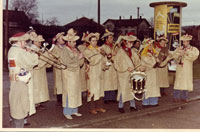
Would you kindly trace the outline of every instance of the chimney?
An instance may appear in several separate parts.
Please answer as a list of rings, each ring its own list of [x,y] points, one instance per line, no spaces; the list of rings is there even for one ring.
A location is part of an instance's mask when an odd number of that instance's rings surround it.
[[[130,19],[132,19],[132,15],[130,15]]]
[[[137,7],[137,17],[139,20],[139,13],[140,7]]]
[[[15,11],[18,11],[18,9],[19,8],[15,7]]]
[[[121,20],[121,16],[119,16],[119,20]]]

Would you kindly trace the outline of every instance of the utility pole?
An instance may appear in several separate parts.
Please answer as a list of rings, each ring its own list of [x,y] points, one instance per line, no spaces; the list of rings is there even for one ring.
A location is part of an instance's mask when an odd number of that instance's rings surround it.
[[[8,26],[9,28],[8,24],[9,26],[8,17],[8,2],[9,4],[8,0],[6,0],[6,8],[5,21],[6,21],[5,24],[5,32],[4,36],[5,34],[4,40],[5,38],[4,49],[4,57],[3,62],[4,66],[4,70],[7,70],[8,63],[7,59],[8,55],[7,52],[8,54]]]
[[[100,0],[98,0],[98,23],[100,26]]]

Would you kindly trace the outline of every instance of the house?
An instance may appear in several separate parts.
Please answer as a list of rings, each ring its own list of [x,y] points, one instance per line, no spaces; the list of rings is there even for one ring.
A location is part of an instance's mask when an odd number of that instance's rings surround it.
[[[78,35],[82,37],[84,31],[85,33],[86,31],[93,32],[100,32],[98,33],[103,34],[105,30],[103,26],[101,25],[100,25],[92,19],[86,18],[87,17],[84,17],[80,18],[72,22],[65,25],[64,25],[66,29],[66,31],[70,29],[71,28],[72,28],[78,32],[77,36]]]
[[[107,20],[103,23],[104,27],[110,31],[114,32],[116,36],[123,35],[124,35],[129,32],[133,32],[140,40],[143,40],[144,37],[150,37],[151,35],[152,30],[150,25],[148,21],[145,19],[140,17],[139,19],[132,19],[132,16],[130,16],[130,19],[122,19],[120,15],[119,19],[109,19]]]
[[[16,9],[14,10],[8,10],[8,23],[9,21],[8,28],[8,37],[10,37],[14,34],[18,32],[26,31],[30,28],[28,27],[31,26],[31,22],[27,15],[26,15],[24,11],[19,11]],[[6,10],[3,10],[3,30],[5,30],[6,22]]]

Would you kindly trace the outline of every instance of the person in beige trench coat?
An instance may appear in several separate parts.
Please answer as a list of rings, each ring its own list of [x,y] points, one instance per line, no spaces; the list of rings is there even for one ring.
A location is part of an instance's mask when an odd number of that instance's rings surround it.
[[[54,83],[54,94],[55,94],[57,98],[57,102],[62,103],[62,99],[63,87],[62,69],[61,71],[62,68],[58,68],[53,65],[53,69]],[[48,50],[55,56],[56,56],[58,61],[60,61],[61,51],[62,51],[64,46],[65,46],[65,41],[63,40],[64,32],[60,32],[62,33],[57,33],[57,35],[53,38],[53,42],[52,47]]]
[[[73,119],[72,116],[73,115],[78,116],[82,116],[82,114],[78,113],[78,107],[82,105],[81,90],[80,71],[80,62],[82,58],[83,60],[83,54],[78,51],[75,46],[76,46],[76,42],[79,38],[79,36],[76,36],[76,34],[74,30],[73,29],[69,29],[66,36],[63,37],[63,39],[67,41],[66,46],[64,46],[62,51],[61,54],[61,62],[67,65],[67,69],[63,70],[62,69],[63,87],[62,102],[63,108],[63,112],[64,116],[68,119]]]
[[[84,97],[85,95],[86,97],[88,84],[86,74],[87,67],[86,60],[83,58],[81,61],[81,67],[80,72],[81,84],[82,94]],[[80,44],[78,47],[79,51],[83,54],[84,54],[84,52],[87,48],[89,46],[89,42],[88,38],[89,32],[86,32],[85,34],[84,32],[81,40],[83,41],[83,44]]]
[[[166,65],[162,67],[157,67],[157,77],[159,84],[161,95],[161,96],[168,95],[167,89],[169,88],[169,79],[168,70],[168,66],[166,62]],[[164,37],[160,37],[156,40],[159,42],[155,42],[155,48],[158,53],[162,54],[164,53],[160,53],[161,49],[166,47],[168,42],[168,40]],[[168,57],[166,56],[165,56],[166,58]],[[169,53],[168,50],[167,52]],[[164,56],[163,54],[162,56]]]
[[[107,66],[103,73],[103,87],[105,95],[104,98],[104,103],[106,104],[110,102],[116,102],[117,90],[119,85],[118,82],[117,77],[117,73],[115,69],[114,68],[113,64],[113,60],[116,54],[113,52],[114,44],[113,37],[114,33],[107,30],[106,31],[102,37],[102,41],[103,40],[105,41],[103,45],[102,44],[102,49],[105,53],[104,56],[106,60],[106,64]]]
[[[10,86],[12,87],[17,80],[16,75],[18,75],[20,71],[22,68],[31,73],[31,76],[33,76],[33,67],[37,65],[38,63],[38,55],[33,52],[31,52],[30,48],[28,49],[25,47],[27,43],[25,42],[30,39],[30,35],[26,33],[22,32],[18,32],[20,33],[17,33],[10,38],[9,41],[11,44],[12,45],[8,52],[9,75],[10,81]],[[29,104],[29,116],[30,116],[35,113],[36,113],[35,106],[33,100],[33,82],[32,77],[27,85],[28,85]],[[27,120],[25,120],[24,123],[27,124]]]
[[[143,65],[145,67],[146,79],[147,77],[145,85],[146,89],[145,96],[142,102],[143,107],[150,106],[158,106],[158,97],[160,97],[160,91],[159,84],[157,78],[156,68],[154,68],[154,66],[156,63],[156,57],[158,53],[156,51],[153,47],[154,40],[150,39],[149,38],[146,42],[145,47],[142,52],[141,55],[142,66]]]
[[[188,91],[193,91],[193,62],[198,58],[199,54],[199,50],[195,47],[190,45],[190,40],[192,40],[192,36],[187,34],[181,37],[181,39],[183,42],[183,47],[178,47],[175,51],[174,58],[179,60],[176,70],[176,75],[174,87],[174,102],[183,101],[183,102],[187,102],[188,98]]]
[[[48,85],[47,81],[46,68],[50,67],[51,65],[48,64],[47,61],[48,60],[44,61],[45,60],[43,56],[49,57],[48,53],[45,51],[41,51],[41,45],[43,41],[45,41],[42,36],[43,35],[38,35],[30,39],[33,41],[33,45],[35,46],[35,50],[41,53],[41,55],[39,57],[39,62],[37,66],[35,68],[34,66],[33,75],[33,83],[34,89],[33,88],[34,97],[34,101],[37,110],[43,110],[47,108],[42,104],[50,99],[49,94]]]
[[[99,47],[97,46],[97,42],[99,39],[99,33],[90,33],[88,38],[90,43],[90,44],[84,52],[84,55],[88,62],[88,83],[88,101],[90,106],[90,110],[91,114],[97,114],[97,112],[106,112],[106,111],[101,105],[102,97],[104,97],[104,92],[102,84],[103,82],[102,74],[103,64],[103,56],[101,53],[101,47]]]
[[[131,35],[127,36],[120,36],[117,41],[117,42],[121,43],[121,41],[123,42],[118,50],[116,55],[114,59],[114,66],[117,71],[118,76],[119,86],[117,98],[118,102],[119,100],[118,109],[120,113],[124,113],[125,112],[123,106],[124,106],[124,102],[130,101],[130,111],[137,110],[137,109],[135,105],[135,102],[133,94],[131,90],[131,86],[129,82],[131,72],[133,72],[134,68],[134,64],[132,59],[133,51],[131,48],[133,46],[133,42],[137,39],[135,36]]]

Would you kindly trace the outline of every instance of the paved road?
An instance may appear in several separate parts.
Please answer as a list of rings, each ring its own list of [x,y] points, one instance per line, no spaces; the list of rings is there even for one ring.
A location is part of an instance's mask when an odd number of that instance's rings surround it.
[[[138,116],[140,117],[121,119],[117,120],[108,122],[104,122],[98,125],[92,126],[90,127],[97,128],[131,128],[135,129],[142,128],[146,129],[147,128],[156,129],[154,128],[165,129],[200,129],[200,109],[199,111],[200,105],[200,100],[197,101],[189,103],[177,108],[171,109],[167,111],[163,111],[158,113],[148,114],[144,116]]]
[[[146,109],[135,112],[130,112],[129,107],[129,103],[125,103],[125,107],[126,113],[124,114],[119,113],[117,107],[117,103],[105,104],[104,103],[104,107],[108,110],[107,111],[106,113],[100,113],[96,115],[92,115],[89,113],[88,104],[86,101],[86,98],[83,98],[83,104],[80,108],[79,110],[83,115],[83,117],[76,117],[72,120],[70,121],[64,118],[63,114],[62,113],[62,106],[56,102],[55,97],[53,94],[53,76],[52,72],[48,72],[47,75],[48,79],[49,91],[51,100],[49,101],[45,104],[47,109],[43,111],[39,111],[34,115],[29,118],[29,122],[32,124],[27,128],[91,128],[89,127],[96,128],[105,128],[109,127],[118,128],[116,127],[120,125],[113,126],[109,125],[105,125],[104,123],[108,123],[108,124],[114,121],[121,121],[125,122],[127,119],[127,122],[130,118],[133,119],[137,119],[140,121],[146,122],[146,126],[141,126],[137,125],[133,127],[135,128],[165,128],[161,125],[158,125],[155,123],[154,127],[147,123],[151,120],[148,119],[149,115],[154,119],[152,116],[156,115],[155,113],[163,112],[164,111],[173,109],[178,107],[184,105],[183,103],[173,103],[172,100],[172,92],[173,88],[171,87],[168,89],[171,94],[169,96],[165,96],[160,98],[159,101],[160,106],[155,108]],[[9,88],[8,73],[3,72],[3,77],[3,124],[3,128],[10,128],[8,98]],[[195,100],[200,98],[200,80],[194,80],[194,91],[189,94],[189,98],[192,100]],[[119,127],[120,128],[129,128],[128,123],[123,126]],[[194,123],[194,125],[190,125],[192,129],[193,128],[198,128],[195,125],[196,122],[192,122]],[[137,106],[141,107],[141,102],[136,102]],[[146,118],[140,118],[141,116],[145,116],[148,115]],[[157,123],[161,123],[161,120],[165,120],[165,118],[163,118]],[[172,128],[170,126],[166,126],[166,128],[168,127]],[[132,121],[133,124],[135,121]],[[90,125],[93,124],[95,125]]]

